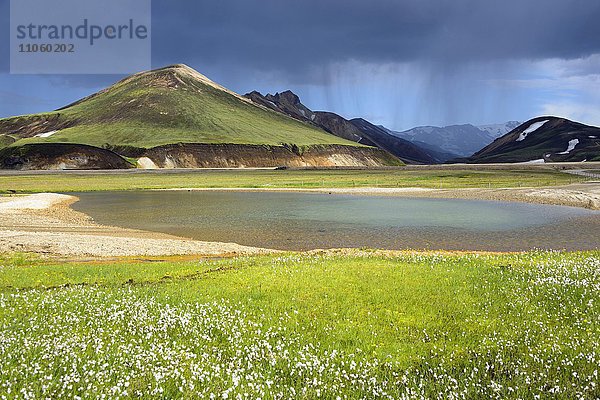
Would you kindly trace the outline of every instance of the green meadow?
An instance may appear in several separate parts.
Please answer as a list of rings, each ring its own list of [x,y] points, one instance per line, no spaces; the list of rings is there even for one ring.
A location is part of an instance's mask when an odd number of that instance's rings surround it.
[[[503,188],[534,187],[560,185],[581,181],[586,179],[552,170],[515,169],[511,170],[476,169],[462,170],[439,170],[433,169],[413,170],[398,168],[391,169],[341,170],[233,170],[145,171],[98,173],[89,172],[83,173],[29,174],[25,173],[0,175],[0,193],[13,192],[29,193],[36,192],[67,192],[109,190],[159,189],[168,188],[321,188],[388,187],[455,188]]]
[[[600,252],[534,252],[518,254],[447,254],[425,253],[383,254],[364,250],[345,254],[293,254],[213,260],[123,260],[99,262],[62,262],[25,255],[4,255],[0,262],[0,397],[5,398],[299,398],[427,398],[566,399],[599,397],[600,341]]]

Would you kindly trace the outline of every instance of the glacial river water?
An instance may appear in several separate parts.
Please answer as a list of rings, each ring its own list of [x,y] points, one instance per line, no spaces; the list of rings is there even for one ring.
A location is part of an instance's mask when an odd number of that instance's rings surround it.
[[[363,247],[393,249],[432,249],[505,251],[528,250],[534,248],[579,250],[600,248],[600,212],[570,207],[486,201],[447,199],[405,198],[389,196],[362,196],[308,193],[209,191],[125,191],[119,192],[75,193],[81,199],[72,207],[93,217],[96,223],[155,231],[207,241],[233,242],[245,245],[288,250],[347,247]]]

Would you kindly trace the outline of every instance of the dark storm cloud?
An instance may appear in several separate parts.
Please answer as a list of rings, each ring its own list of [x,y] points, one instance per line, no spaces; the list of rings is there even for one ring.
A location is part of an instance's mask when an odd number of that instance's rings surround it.
[[[600,52],[600,0],[506,0],[502,1],[472,0],[308,0],[297,1],[277,0],[235,0],[213,1],[153,0],[153,41],[154,61],[159,64],[176,60],[200,64],[218,64],[256,69],[269,69],[295,73],[341,61],[352,60],[377,63],[411,61],[424,61],[459,64],[474,61],[487,61],[556,58],[575,58]]]
[[[7,0],[0,0],[0,72],[4,72],[9,70],[10,65],[9,50],[10,50],[9,45],[10,24],[9,1]]]
[[[173,63],[187,63],[230,89],[243,93],[251,90],[276,91],[291,88],[312,108],[330,110],[348,116],[372,116],[376,121],[397,129],[423,124],[484,123],[513,119],[525,120],[541,113],[554,113],[598,124],[600,59],[600,0],[246,0],[152,0],[152,61],[154,68]],[[74,75],[34,76],[9,76],[9,0],[0,0],[0,92],[0,116],[40,111],[61,106],[117,81],[121,76]],[[18,106],[6,93],[26,93],[49,103],[49,107]]]
[[[310,71],[311,78],[323,82],[329,75],[323,69],[332,64],[349,60],[379,64],[389,62],[418,61],[458,65],[474,61],[532,60],[556,57],[568,59],[600,52],[600,0],[296,0],[153,0],[153,64],[158,67],[169,63],[184,62],[218,75],[231,77],[232,71],[278,71],[288,79],[298,78]],[[0,47],[0,71],[8,71],[8,0],[0,0],[0,23],[2,27]],[[61,78],[69,85],[101,85],[111,82],[111,77]]]

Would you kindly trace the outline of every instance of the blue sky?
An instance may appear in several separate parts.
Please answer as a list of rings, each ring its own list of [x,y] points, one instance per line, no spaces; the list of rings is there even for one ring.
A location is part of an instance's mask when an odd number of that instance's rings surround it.
[[[213,1],[153,0],[152,37],[152,65],[158,67],[175,63],[185,63],[239,94],[254,90],[273,93],[291,88],[311,109],[333,111],[348,118],[361,117],[396,130],[406,129],[419,125],[478,124],[527,119],[546,114],[561,116],[600,126],[600,2],[592,0],[508,0],[501,2],[486,0],[326,0],[231,0]],[[45,76],[9,74],[9,0],[0,1],[0,117],[52,110],[99,90],[123,77],[115,75],[77,75]]]

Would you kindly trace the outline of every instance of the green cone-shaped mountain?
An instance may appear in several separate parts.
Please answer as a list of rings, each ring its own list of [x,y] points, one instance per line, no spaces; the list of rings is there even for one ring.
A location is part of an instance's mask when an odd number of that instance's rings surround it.
[[[389,154],[342,139],[308,124],[298,121],[255,104],[217,84],[185,65],[174,65],[133,75],[106,89],[53,112],[2,119],[0,121],[0,165],[6,168],[90,168],[94,165],[76,166],[77,150],[73,145],[86,145],[104,149],[132,158],[143,158],[142,166],[173,167],[269,166],[286,165],[294,166],[311,165],[387,165],[397,163]],[[70,144],[69,155],[60,153],[65,144]],[[45,149],[52,149],[50,159]],[[90,150],[87,146],[85,153],[89,155]],[[106,167],[100,163],[97,168]]]

